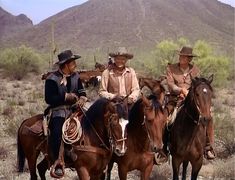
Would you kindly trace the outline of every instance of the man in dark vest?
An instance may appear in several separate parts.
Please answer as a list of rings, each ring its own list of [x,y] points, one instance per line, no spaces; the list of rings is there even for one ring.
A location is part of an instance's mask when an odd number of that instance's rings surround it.
[[[70,109],[71,105],[77,103],[81,106],[83,106],[87,100],[85,91],[81,82],[78,72],[75,71],[77,66],[75,60],[79,59],[81,56],[73,54],[71,50],[65,50],[58,55],[58,59],[59,61],[54,64],[60,65],[59,66],[58,70],[50,74],[47,78],[45,84],[45,100],[49,107],[51,111],[51,115],[49,123],[50,134],[49,139],[49,146],[53,156],[53,162],[58,158],[61,141],[62,135],[62,127],[65,120],[67,118],[72,114]],[[62,175],[62,169],[58,168],[55,170],[55,174],[59,176]]]

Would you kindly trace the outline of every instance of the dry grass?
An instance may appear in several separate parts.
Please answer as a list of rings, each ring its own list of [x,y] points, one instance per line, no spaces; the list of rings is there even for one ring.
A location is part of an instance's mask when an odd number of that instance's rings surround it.
[[[0,85],[0,129],[1,127],[0,135],[1,139],[0,154],[0,179],[14,180],[29,179],[29,173],[27,172],[19,175],[16,171],[16,134],[19,126],[24,119],[43,112],[46,105],[43,98],[43,83],[39,78],[41,77],[34,77],[23,81],[9,81],[9,79],[3,79],[3,81]],[[216,127],[216,150],[220,151],[219,157],[212,163],[208,163],[201,168],[200,175],[206,179],[210,176],[213,180],[214,177],[219,178],[233,178],[235,173],[233,173],[235,161],[234,155],[230,157],[229,155],[234,153],[234,142],[233,125],[235,122],[235,108],[232,104],[228,102],[228,99],[233,99],[234,93],[229,90],[224,90],[222,91],[216,92],[216,99],[213,99],[214,106],[213,110]],[[160,166],[155,166],[150,178],[151,180],[158,179],[163,180],[171,178],[171,164],[165,164]],[[97,99],[97,88],[89,88],[87,91],[89,99],[93,101]],[[128,173],[128,180],[135,180],[140,178],[139,173],[140,172],[135,171]],[[76,173],[68,170],[65,179],[63,180],[76,179]],[[112,180],[118,180],[117,171],[117,167],[114,167],[112,174]],[[221,158],[229,157],[228,159],[221,159]],[[225,146],[227,145],[231,145],[231,147]],[[47,177],[49,177],[49,173],[47,173]]]

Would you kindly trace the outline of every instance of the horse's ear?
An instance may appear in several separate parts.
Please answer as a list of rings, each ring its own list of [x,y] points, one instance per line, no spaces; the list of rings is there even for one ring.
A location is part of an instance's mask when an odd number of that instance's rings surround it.
[[[152,105],[151,104],[150,100],[149,100],[142,94],[141,93],[143,104],[144,102],[144,105],[148,107]]]
[[[208,79],[209,84],[211,84],[213,80],[214,74],[211,74]]]

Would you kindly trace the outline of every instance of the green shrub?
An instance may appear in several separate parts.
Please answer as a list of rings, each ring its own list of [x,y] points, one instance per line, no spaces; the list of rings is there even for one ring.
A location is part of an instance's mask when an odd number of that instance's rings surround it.
[[[230,68],[232,64],[232,62],[228,57],[222,56],[217,56],[213,53],[213,49],[212,48],[209,44],[204,41],[203,41],[200,40],[196,42],[194,46],[194,52],[199,56],[195,62],[197,64],[201,71],[201,75],[204,77],[208,77],[210,74],[214,74],[214,77],[213,86],[221,87],[225,85],[228,81],[229,76],[232,72],[232,69]]]
[[[185,38],[181,38],[176,41],[171,40],[167,40],[161,41],[159,44],[158,43],[154,52],[155,58],[144,60],[144,66],[145,70],[151,75],[157,77],[165,73],[166,68],[168,63],[174,63],[178,62],[178,52],[175,50],[179,50],[183,46],[190,46],[194,48],[194,53],[199,56],[192,61],[199,67],[201,71],[201,75],[204,77],[209,77],[209,75],[214,74],[213,86],[221,87],[227,84],[228,80],[233,78],[233,70],[232,61],[228,57],[216,54],[214,49],[210,45],[210,44],[205,41],[200,40],[196,41],[194,45],[190,45],[189,41]]]
[[[23,45],[17,48],[11,48],[3,50],[0,55],[0,68],[3,68],[6,75],[6,76],[10,77],[14,79],[20,80],[26,76],[29,72],[38,73],[41,71],[42,60],[39,54],[37,53],[31,48],[30,48]]]

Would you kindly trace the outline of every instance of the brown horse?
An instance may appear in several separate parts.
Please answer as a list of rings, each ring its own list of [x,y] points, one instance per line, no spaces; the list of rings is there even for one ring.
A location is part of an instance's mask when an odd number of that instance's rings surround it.
[[[98,86],[100,80],[99,76],[100,78],[102,74],[102,72],[98,70],[89,70],[85,71],[79,71],[80,78],[82,82],[85,86],[85,87],[89,87],[91,85],[94,87]]]
[[[108,67],[106,65],[96,62],[95,65],[95,70],[100,70],[98,71],[102,72]]]
[[[178,113],[175,120],[170,132],[170,151],[172,156],[173,178],[175,180],[179,179],[179,167],[183,162],[183,168],[182,179],[186,179],[186,174],[188,163],[190,162],[192,166],[191,178],[192,180],[197,179],[198,174],[202,166],[203,158],[204,148],[206,144],[206,126],[209,120],[211,120],[211,115],[210,111],[211,107],[212,89],[211,85],[210,85],[213,79],[212,75],[208,80],[204,78],[196,78],[192,80],[192,84],[183,106]]]
[[[156,96],[156,97],[161,104],[163,104],[164,98],[164,91],[165,91],[162,85],[161,84],[161,79],[156,79],[150,78],[140,77],[139,80],[139,85],[141,89],[146,86],[147,87],[149,88],[154,96]]]
[[[116,106],[111,102],[103,98],[96,101],[88,110],[84,116],[81,121],[82,128],[83,130],[83,134],[79,142],[72,145],[74,152],[77,156],[76,160],[72,162],[72,166],[76,169],[80,180],[93,179],[97,179],[103,172],[106,166],[109,162],[111,158],[113,151],[119,155],[123,155],[119,153],[123,151],[123,134],[121,126],[119,123],[119,118],[116,111]],[[47,142],[45,136],[35,136],[29,133],[27,129],[38,121],[41,121],[43,117],[42,115],[38,115],[25,120],[21,125],[18,131],[18,168],[19,172],[23,172],[25,157],[28,161],[31,179],[37,179],[36,168],[36,161],[41,150],[47,156]],[[50,167],[50,157],[43,159],[37,166],[41,180],[45,180],[45,174],[46,170]]]
[[[108,170],[108,179],[112,178],[111,177],[111,172],[114,161],[118,164],[118,168],[119,178],[122,180],[126,180],[128,172],[135,169],[139,170],[141,173],[141,180],[148,180],[150,176],[154,163],[154,152],[161,152],[163,146],[162,137],[166,121],[166,118],[159,102],[154,98],[150,100],[143,96],[142,99],[138,100],[133,106],[130,111],[129,118],[129,122],[126,127],[127,137],[127,150],[124,156],[119,157],[114,155],[109,165]]]

